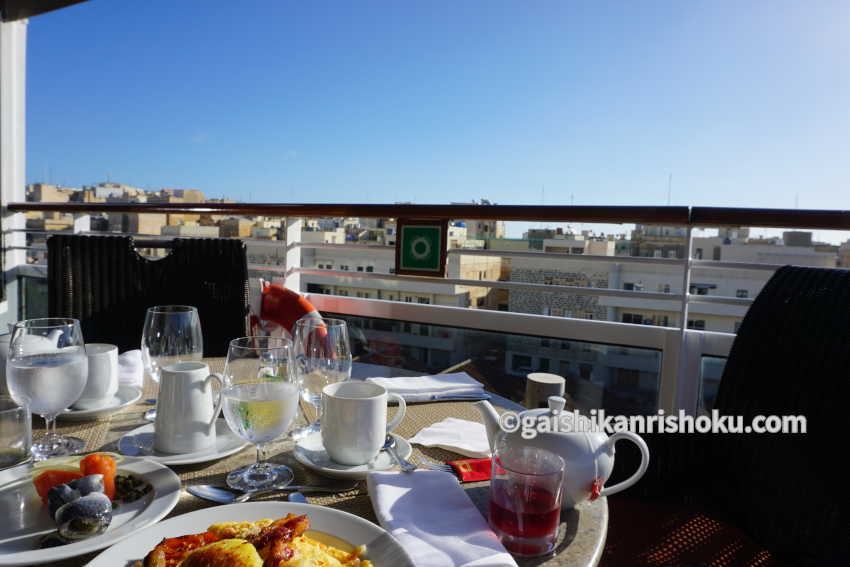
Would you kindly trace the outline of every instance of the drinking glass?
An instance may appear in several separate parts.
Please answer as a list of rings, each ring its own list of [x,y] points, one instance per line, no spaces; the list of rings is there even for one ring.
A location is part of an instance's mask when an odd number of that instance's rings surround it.
[[[257,456],[255,464],[230,472],[227,476],[227,484],[232,488],[244,491],[253,491],[273,487],[282,487],[290,483],[295,476],[289,467],[263,461],[263,450],[266,445],[285,434],[297,415],[299,395],[299,384],[292,371],[292,343],[287,339],[276,337],[243,337],[231,340],[223,374],[225,388],[221,392],[223,402],[222,407],[225,418],[232,432],[256,446]]]
[[[500,445],[494,453],[492,460],[489,514],[490,525],[506,549],[515,556],[532,557],[548,554],[554,551],[558,534],[562,497],[562,486],[565,464],[561,457],[551,452],[533,446],[513,445]]]
[[[30,412],[27,406],[19,407],[8,395],[0,395],[0,470],[28,461],[31,457],[31,449],[32,437]]]
[[[12,399],[18,404],[43,417],[46,423],[46,435],[32,447],[33,457],[37,460],[58,456],[75,454],[84,448],[85,442],[81,439],[57,435],[55,431],[55,421],[58,414],[79,399],[85,388],[87,380],[88,366],[83,337],[78,320],[67,318],[46,318],[20,321],[14,325],[7,362],[7,385]]]
[[[151,306],[147,311],[141,341],[141,349],[144,367],[147,372],[155,382],[160,383],[160,368],[177,362],[200,361],[203,356],[203,340],[199,316],[196,307],[180,305]],[[156,417],[155,407],[145,413],[144,418],[152,422]]]
[[[302,399],[316,407],[317,417],[315,421],[297,432],[294,437],[299,438],[311,433],[320,431],[322,407],[322,390],[326,385],[349,380],[351,375],[352,361],[347,325],[344,320],[328,318],[310,317],[298,320],[295,325],[293,344],[295,360],[294,368],[301,387]]]

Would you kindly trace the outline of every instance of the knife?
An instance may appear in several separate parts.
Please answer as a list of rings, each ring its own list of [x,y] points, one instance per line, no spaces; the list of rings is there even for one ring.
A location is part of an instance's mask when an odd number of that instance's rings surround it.
[[[491,398],[491,394],[481,393],[471,393],[469,394],[437,394],[429,397],[429,401],[471,401],[488,400]]]

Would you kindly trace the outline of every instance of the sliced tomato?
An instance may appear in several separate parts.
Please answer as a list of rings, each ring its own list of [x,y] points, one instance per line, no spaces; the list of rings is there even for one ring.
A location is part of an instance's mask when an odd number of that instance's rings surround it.
[[[112,456],[99,453],[95,453],[85,457],[80,462],[80,466],[83,476],[95,474],[103,474],[104,490],[105,493],[112,501],[115,496],[115,478],[117,470],[117,464]]]
[[[70,482],[83,476],[81,473],[64,470],[53,470],[49,469],[37,475],[33,480],[37,492],[42,501],[46,503],[48,491],[53,487]]]

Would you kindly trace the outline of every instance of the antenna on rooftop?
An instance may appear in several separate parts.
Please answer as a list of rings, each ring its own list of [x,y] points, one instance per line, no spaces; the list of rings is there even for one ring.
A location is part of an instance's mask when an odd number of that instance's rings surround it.
[[[667,200],[668,207],[671,203],[671,197],[672,177],[672,173],[670,173],[668,177],[668,181]]]

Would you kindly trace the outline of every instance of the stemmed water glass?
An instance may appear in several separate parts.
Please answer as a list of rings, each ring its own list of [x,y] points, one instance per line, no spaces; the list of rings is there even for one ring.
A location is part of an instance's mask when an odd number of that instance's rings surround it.
[[[147,372],[155,382],[160,383],[160,370],[164,366],[180,362],[201,360],[203,356],[203,340],[200,321],[197,309],[191,306],[177,305],[151,306],[147,311],[141,339],[141,349],[144,367]],[[156,417],[156,409],[151,409],[145,413],[144,418],[152,422]]]
[[[227,476],[227,486],[243,491],[254,491],[272,487],[281,487],[290,483],[294,477],[293,472],[289,467],[263,461],[263,450],[266,445],[285,434],[297,415],[299,395],[298,381],[292,372],[292,346],[289,340],[277,337],[242,337],[231,341],[223,374],[225,388],[221,392],[223,402],[222,407],[225,418],[232,431],[256,447],[257,457],[255,464],[230,472]]]
[[[85,442],[81,439],[56,435],[55,421],[58,414],[79,399],[85,388],[88,376],[88,362],[85,351],[84,341],[78,320],[69,318],[41,318],[21,321],[15,324],[11,336],[6,376],[9,392],[15,403],[44,418],[46,423],[46,433],[42,440],[32,445],[32,456],[37,460],[58,456],[75,454],[84,448]]]
[[[339,319],[310,317],[300,319],[295,323],[293,346],[295,361],[294,367],[301,386],[302,399],[316,407],[317,416],[315,421],[297,432],[294,436],[299,438],[321,430],[322,390],[328,384],[349,380],[351,375],[352,359],[346,321]]]

